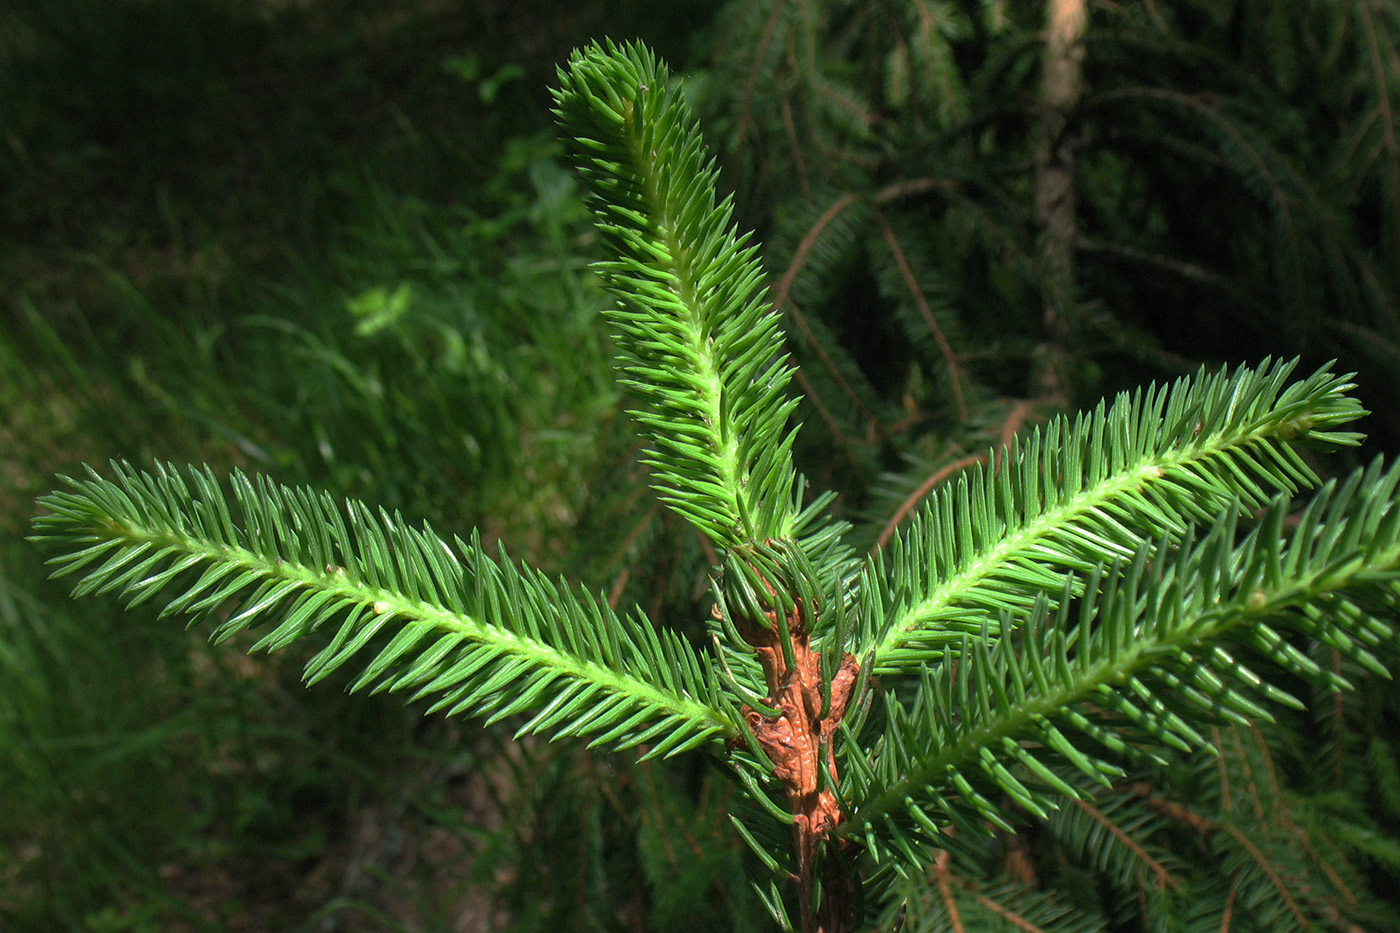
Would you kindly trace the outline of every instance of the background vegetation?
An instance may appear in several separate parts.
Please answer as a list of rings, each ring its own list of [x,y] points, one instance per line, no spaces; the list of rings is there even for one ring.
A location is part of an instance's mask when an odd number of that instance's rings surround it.
[[[418,715],[395,701],[300,688],[298,659],[213,650],[171,621],[65,598],[21,536],[52,475],[117,456],[238,466],[376,502],[455,531],[477,525],[538,565],[568,573],[683,627],[709,610],[697,600],[710,556],[649,497],[611,379],[587,219],[557,155],[546,90],[568,49],[602,35],[645,38],[684,74],[746,226],[757,229],[802,370],[803,471],[835,489],[871,547],[935,486],[1038,417],[1198,365],[1287,354],[1358,370],[1374,445],[1400,443],[1400,152],[1392,103],[1400,97],[1400,6],[1394,0],[1096,3],[1062,55],[1070,82],[1053,95],[1043,80],[1055,52],[1048,4],[933,0],[552,4],[384,0],[14,0],[0,14],[0,801],[0,926],[24,930],[380,930],[765,928],[720,815],[727,787],[681,765],[638,765]],[[1394,689],[1362,678],[1358,693],[1317,695],[1311,713],[1256,733],[1222,732],[1219,760],[1187,760],[1023,831],[975,864],[939,863],[907,895],[902,922],[919,930],[1006,922],[1006,910],[1045,927],[1144,929],[1240,895],[1236,923],[1261,929],[1392,925],[1400,882],[1400,769]],[[1050,191],[1057,177],[1072,181],[1068,207]]]

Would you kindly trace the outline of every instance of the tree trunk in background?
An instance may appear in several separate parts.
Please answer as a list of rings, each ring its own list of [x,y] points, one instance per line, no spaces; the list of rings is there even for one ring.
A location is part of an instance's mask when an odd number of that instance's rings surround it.
[[[1044,324],[1039,391],[1063,404],[1068,401],[1064,383],[1073,320],[1075,243],[1077,235],[1074,181],[1076,141],[1065,133],[1069,118],[1082,93],[1083,38],[1087,24],[1086,0],[1048,0],[1042,90],[1042,105],[1035,158],[1036,176],[1036,219],[1040,228],[1038,252],[1045,285]]]

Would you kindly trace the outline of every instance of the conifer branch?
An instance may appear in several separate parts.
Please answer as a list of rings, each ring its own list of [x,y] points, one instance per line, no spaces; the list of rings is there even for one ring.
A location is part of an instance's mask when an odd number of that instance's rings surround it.
[[[715,200],[716,172],[691,113],[665,67],[643,46],[607,44],[579,50],[559,73],[555,112],[572,145],[575,164],[590,189],[598,227],[612,255],[596,267],[619,304],[609,313],[625,383],[649,405],[635,415],[652,444],[648,457],[661,498],[722,546],[792,535],[794,474],[790,452],[796,429],[788,433],[785,422],[798,401],[786,392],[792,373],[783,354],[779,318],[768,302],[756,249],[732,227],[732,199]]]
[[[847,771],[855,777],[843,791],[854,812],[844,831],[861,839],[877,854],[898,857],[913,837],[928,839],[949,824],[976,834],[983,819],[1004,826],[1004,812],[990,797],[1005,793],[1033,814],[1044,815],[1061,795],[1080,796],[1058,773],[1064,765],[1099,783],[1120,772],[1109,757],[1155,756],[1154,748],[1209,749],[1211,741],[1200,731],[1209,721],[1268,721],[1273,702],[1302,709],[1303,703],[1274,684],[1277,670],[1314,684],[1345,687],[1348,682],[1295,647],[1296,635],[1333,648],[1371,672],[1386,677],[1400,647],[1400,633],[1391,619],[1368,612],[1354,597],[1366,593],[1393,608],[1400,596],[1400,470],[1377,462],[1318,492],[1287,537],[1283,533],[1290,500],[1280,495],[1242,543],[1234,544],[1240,507],[1230,508],[1197,544],[1188,540],[1167,557],[1161,546],[1141,545],[1120,572],[1089,580],[1077,605],[1068,598],[1069,584],[1055,613],[1043,598],[1018,640],[964,637],[958,662],[925,671],[912,704],[888,703],[886,731],[869,752],[874,765]]]
[[[999,634],[998,612],[1026,613],[1037,598],[1058,596],[1068,571],[1085,571],[1107,560],[1125,558],[1166,531],[1179,534],[1193,521],[1211,522],[1236,496],[1249,507],[1262,507],[1275,492],[1292,492],[1316,482],[1315,474],[1298,453],[1299,446],[1331,447],[1357,444],[1361,435],[1334,430],[1366,412],[1348,393],[1350,379],[1321,370],[1291,386],[1287,380],[1296,362],[1266,362],[1259,367],[1197,374],[1168,386],[1153,386],[1069,420],[1058,418],[1009,450],[998,468],[977,464],[933,496],[908,529],[865,569],[860,588],[863,631],[857,656],[874,649],[879,673],[914,670],[954,648],[965,635]]]
[[[484,717],[488,722],[532,712],[519,731],[585,737],[593,744],[623,749],[649,743],[648,756],[665,755],[735,737],[741,727],[715,676],[680,638],[657,630],[644,618],[624,619],[591,594],[577,592],[505,557],[490,559],[476,539],[450,546],[433,533],[351,501],[341,510],[330,497],[234,473],[232,503],[209,471],[190,471],[188,484],[176,469],[160,465],[152,474],[114,463],[115,481],[91,475],[41,499],[34,539],[68,549],[51,560],[57,575],[81,575],[74,595],[115,592],[132,605],[158,599],[164,615],[219,616],[218,641],[268,619],[277,621],[251,648],[273,650],[323,628],[335,634],[306,664],[307,682],[318,681],[359,655],[362,671],[350,688],[411,692],[411,699],[429,698],[430,709]]]

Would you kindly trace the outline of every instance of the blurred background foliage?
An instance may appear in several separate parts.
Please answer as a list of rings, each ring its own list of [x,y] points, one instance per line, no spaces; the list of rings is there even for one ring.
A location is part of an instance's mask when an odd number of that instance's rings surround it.
[[[1400,446],[1400,141],[1400,4],[1393,0],[1096,0],[1074,41],[1068,94],[1047,91],[1048,11],[1077,4],[1000,0],[751,0],[548,4],[523,0],[8,0],[0,23],[0,927],[19,930],[600,930],[767,929],[722,813],[730,790],[695,760],[645,766],[403,710],[397,700],[299,686],[301,654],[247,657],[148,613],[68,600],[23,538],[36,496],[84,463],[157,458],[238,467],[368,500],[452,534],[477,525],[527,559],[696,633],[711,554],[651,497],[610,371],[587,214],[558,158],[546,89],[570,48],[601,36],[643,37],[683,75],[746,227],[757,230],[801,370],[802,468],[835,489],[862,545],[877,547],[930,490],[1045,415],[1202,365],[1282,355],[1358,370],[1374,450]],[[938,861],[871,922],[908,929],[1191,929],[1394,928],[1400,879],[1400,751],[1395,690],[1358,674],[1359,692],[1316,696],[1312,711],[1251,734],[1222,733],[1217,759],[1182,761],[1005,839],[977,865]],[[1069,205],[1046,192],[1069,178]]]

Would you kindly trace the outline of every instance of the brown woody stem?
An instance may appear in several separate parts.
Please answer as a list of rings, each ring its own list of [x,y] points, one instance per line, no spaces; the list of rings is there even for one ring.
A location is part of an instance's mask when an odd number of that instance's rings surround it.
[[[837,780],[836,763],[827,751],[849,704],[858,673],[858,663],[852,654],[845,654],[829,685],[823,682],[821,654],[811,648],[806,621],[814,607],[805,607],[794,593],[795,608],[784,617],[769,609],[764,620],[748,620],[736,627],[753,648],[763,668],[768,689],[766,705],[780,712],[776,717],[745,707],[745,717],[753,735],[774,766],[774,776],[784,785],[793,825],[797,870],[794,880],[798,889],[802,933],[843,933],[853,928],[852,904],[857,880],[848,875],[845,858],[821,858],[825,845],[849,846],[850,842],[833,843],[834,832],[844,818],[832,788]],[[826,766],[829,780],[823,782],[819,771]],[[815,904],[820,879],[821,900]]]

